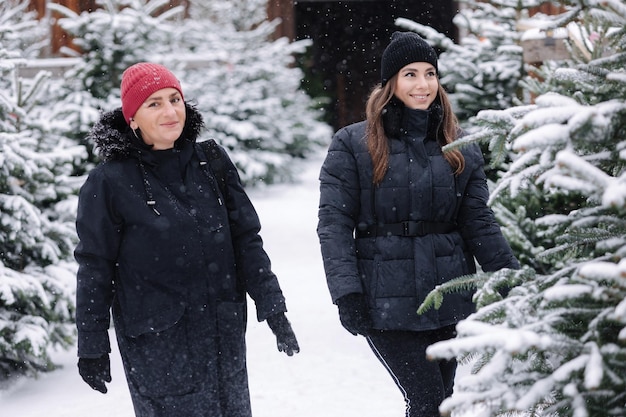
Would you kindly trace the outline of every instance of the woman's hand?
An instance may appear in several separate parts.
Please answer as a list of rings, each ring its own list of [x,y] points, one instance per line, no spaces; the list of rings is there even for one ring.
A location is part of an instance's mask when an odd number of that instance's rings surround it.
[[[276,337],[278,350],[281,352],[285,352],[288,356],[292,356],[294,353],[298,353],[300,350],[296,337],[289,322],[284,313],[279,313],[267,318],[268,325]]]
[[[104,394],[107,393],[107,388],[104,382],[111,382],[110,361],[108,353],[96,358],[79,358],[78,363],[79,374],[86,383],[95,390],[96,390]]]

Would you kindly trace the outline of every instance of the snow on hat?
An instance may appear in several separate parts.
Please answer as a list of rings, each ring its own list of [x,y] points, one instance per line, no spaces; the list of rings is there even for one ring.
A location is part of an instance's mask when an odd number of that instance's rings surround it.
[[[142,62],[133,65],[127,68],[122,75],[121,88],[122,111],[125,119],[130,125],[130,120],[145,100],[158,90],[165,88],[176,88],[184,99],[180,83],[173,73],[163,66],[155,63]]]
[[[437,55],[433,47],[417,34],[413,32],[394,32],[391,37],[391,41],[382,54],[381,65],[381,80],[383,87],[387,81],[406,65],[415,62],[426,62],[432,64],[437,70]]]

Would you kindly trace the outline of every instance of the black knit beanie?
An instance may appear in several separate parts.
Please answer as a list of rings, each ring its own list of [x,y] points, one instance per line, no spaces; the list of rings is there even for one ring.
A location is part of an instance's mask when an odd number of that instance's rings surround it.
[[[432,64],[437,71],[437,55],[433,47],[417,34],[413,32],[394,32],[391,37],[391,41],[382,54],[381,63],[381,80],[383,87],[387,81],[406,65],[415,62],[426,62]]]

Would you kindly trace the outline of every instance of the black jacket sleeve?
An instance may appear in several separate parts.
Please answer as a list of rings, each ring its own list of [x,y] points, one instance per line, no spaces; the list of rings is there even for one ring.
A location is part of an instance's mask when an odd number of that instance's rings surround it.
[[[121,231],[121,221],[116,218],[110,191],[105,180],[103,171],[96,169],[91,173],[80,191],[76,227],[80,241],[75,250],[75,258],[78,263],[76,298],[76,323],[78,331],[78,354],[82,357],[94,357],[111,351],[107,332],[110,322],[110,309],[113,297],[115,261],[119,247]]]
[[[356,248],[353,234],[360,210],[360,194],[358,168],[354,155],[354,151],[350,148],[350,136],[355,133],[349,127],[342,129],[335,134],[320,172],[320,197],[317,232],[319,237],[328,286],[333,302],[345,295],[353,293],[362,293],[363,289],[358,273]]]
[[[257,213],[243,187],[237,170],[223,148],[219,147],[224,161],[227,189],[225,198],[235,254],[238,277],[245,287],[247,292],[256,304],[257,318],[260,322],[274,314],[287,311],[285,301],[276,275],[272,272],[270,259],[263,247],[263,242],[260,234],[261,224]]]
[[[478,146],[470,146],[466,156],[466,169],[470,170],[468,182],[466,186],[457,218],[461,233],[470,250],[484,271],[494,271],[504,268],[518,269],[520,266],[503,234],[492,210],[487,204],[489,196],[489,192],[482,154]]]

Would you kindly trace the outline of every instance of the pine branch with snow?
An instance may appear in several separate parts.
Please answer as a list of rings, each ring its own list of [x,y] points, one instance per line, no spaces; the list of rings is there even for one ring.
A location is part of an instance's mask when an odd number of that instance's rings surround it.
[[[55,346],[67,347],[72,343],[74,299],[73,291],[74,273],[70,261],[76,241],[73,214],[77,184],[73,177],[75,162],[85,157],[84,150],[48,128],[53,124],[44,102],[55,99],[49,73],[41,72],[32,80],[20,78],[18,70],[24,59],[22,51],[18,49],[5,49],[4,34],[0,41],[0,59],[3,63],[0,75],[0,171],[0,381],[18,374],[31,374],[52,368],[48,351]],[[19,29],[30,30],[29,25],[16,24],[11,35],[19,37]],[[21,14],[7,13],[17,19]],[[8,43],[11,48],[16,48],[16,44]]]
[[[528,97],[536,97],[533,103],[502,110],[486,110],[478,113],[475,121],[483,131],[474,134],[477,139],[506,141],[512,159],[506,171],[492,189],[490,204],[517,224],[509,238],[521,232],[518,249],[524,247],[524,265],[537,271],[511,290],[506,298],[489,297],[493,292],[488,288],[484,299],[479,288],[475,299],[480,302],[477,312],[457,325],[458,338],[430,346],[427,353],[434,358],[458,357],[474,362],[473,373],[458,380],[454,394],[442,403],[440,410],[445,414],[475,410],[477,415],[519,415],[591,417],[626,416],[626,273],[625,171],[626,91],[625,79],[626,11],[621,2],[610,1],[591,4],[567,0],[563,15],[549,18],[538,16],[555,24],[574,25],[581,38],[571,40],[572,59],[558,63],[548,62],[536,72],[546,75],[542,80],[529,78],[522,84]]]
[[[184,11],[183,6],[168,7],[169,2],[165,0],[97,0],[99,8],[79,14],[59,4],[49,3],[48,8],[64,16],[57,23],[73,37],[73,44],[80,49],[81,63],[67,73],[68,79],[75,79],[81,83],[79,90],[87,91],[95,98],[105,100],[113,93],[118,91],[122,72],[129,66],[137,62],[148,60],[152,56],[171,52],[178,44],[181,24]],[[64,48],[63,52],[72,55],[79,55],[75,52]]]
[[[418,33],[442,51],[439,57],[439,71],[441,75],[441,82],[446,88],[456,114],[464,125],[482,109],[505,109],[519,102],[518,97],[518,84],[525,74],[522,62],[522,49],[519,44],[519,34],[516,30],[517,19],[523,12],[536,5],[536,1],[530,0],[511,2],[486,2],[474,0],[463,0],[459,2],[459,12],[454,18],[454,22],[462,34],[458,44],[431,28],[403,18],[396,19],[396,24],[401,27]]]
[[[197,68],[188,68],[185,72],[185,85],[204,116],[207,129],[206,136],[214,138],[226,148],[240,171],[242,179],[246,184],[271,183],[291,180],[293,160],[306,157],[326,144],[332,135],[331,127],[321,121],[323,115],[316,108],[316,102],[303,91],[301,84],[304,74],[295,64],[295,56],[303,54],[310,43],[309,39],[291,42],[286,38],[272,39],[278,21],[268,22],[264,13],[249,13],[245,19],[240,18],[237,5],[214,4],[204,6],[204,10],[212,19],[196,19],[187,25],[188,34],[185,38],[190,41],[199,34],[203,34],[202,40],[194,46],[194,53],[206,58],[205,66]],[[265,1],[245,2],[249,8],[254,4],[265,11]],[[233,8],[230,19],[224,17],[228,7]]]

